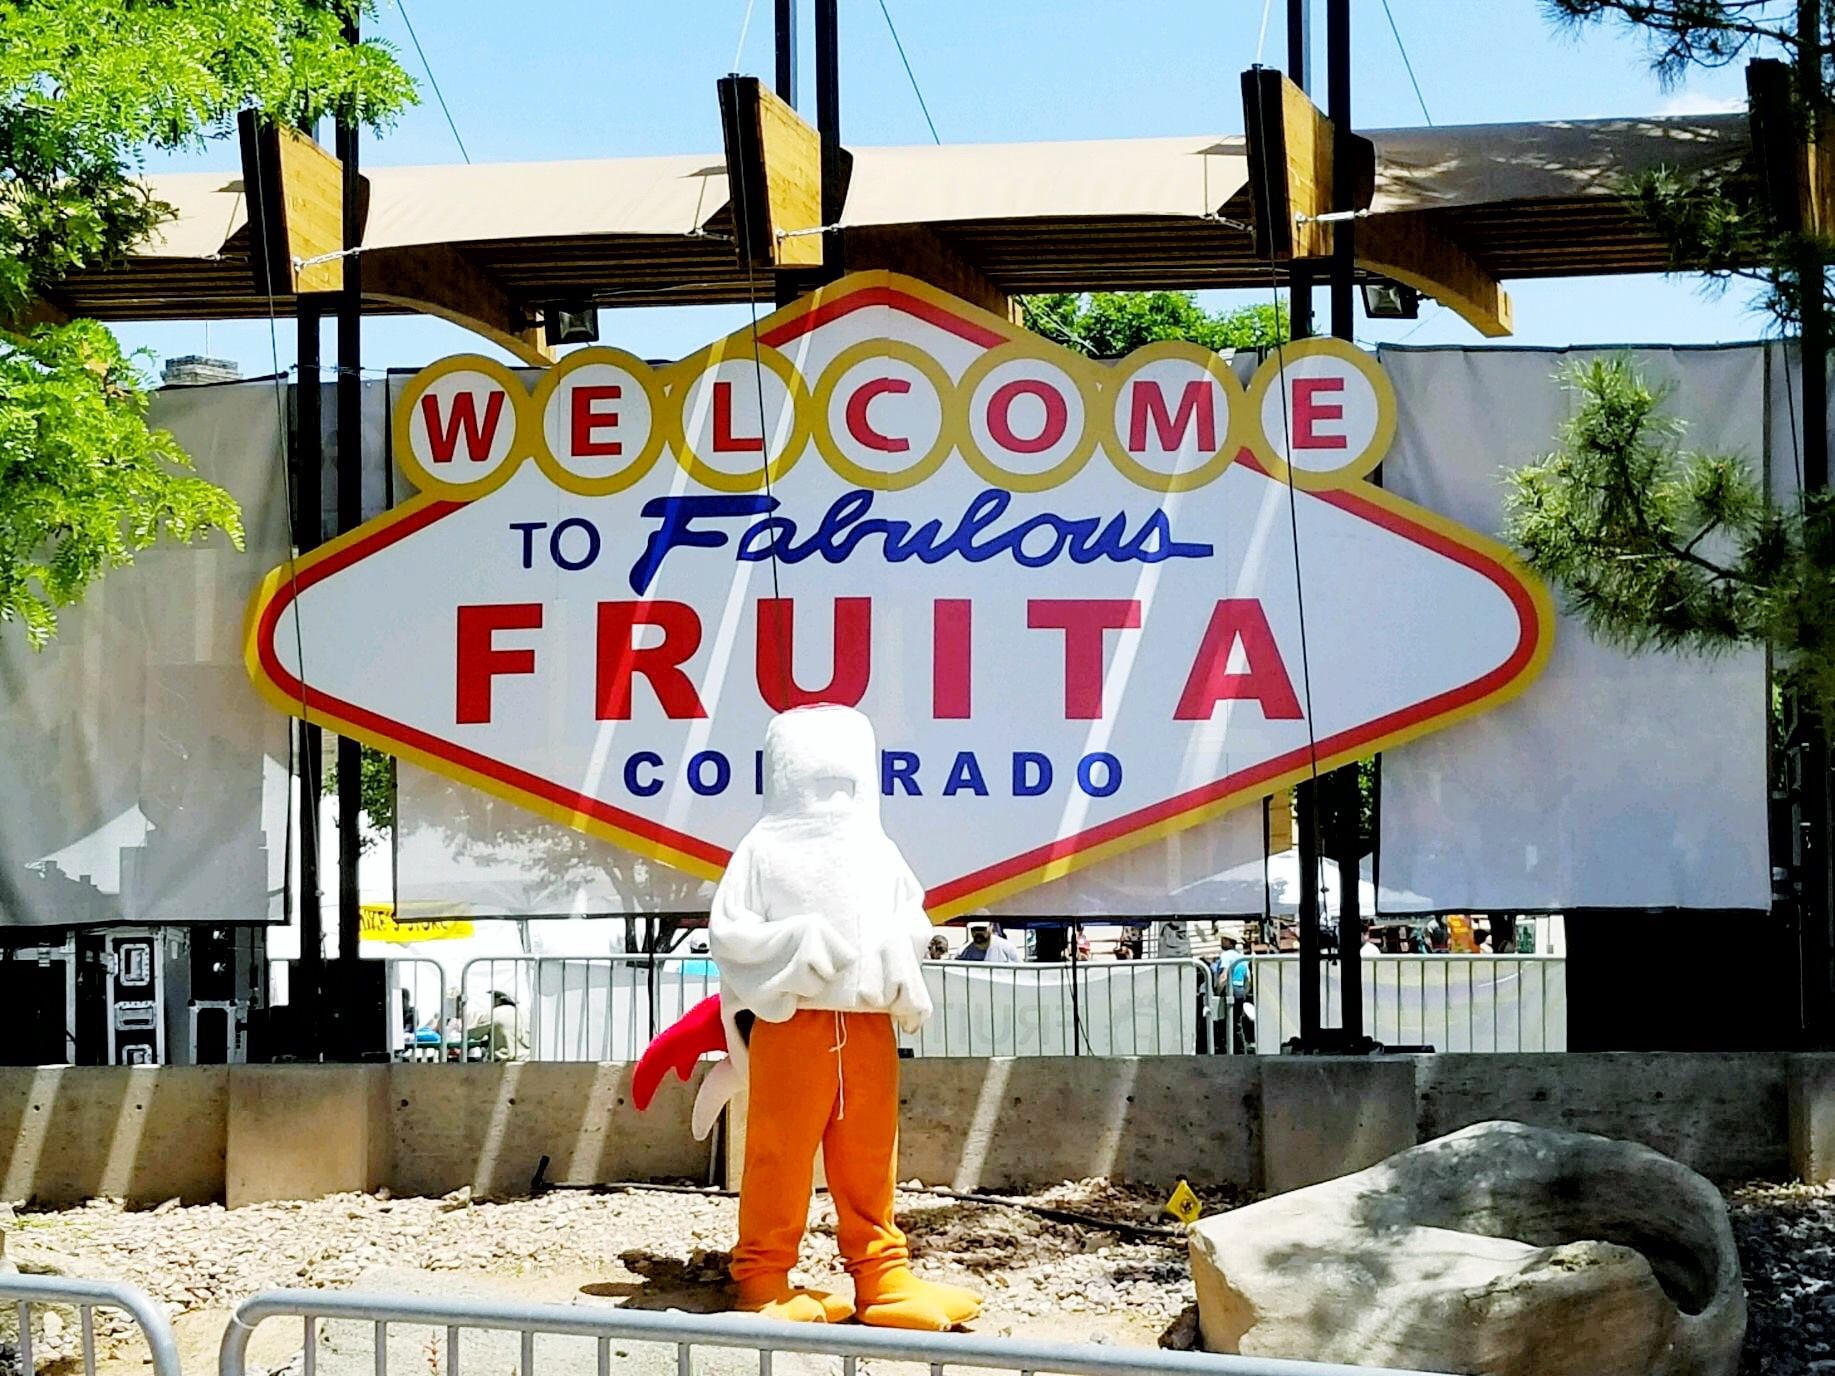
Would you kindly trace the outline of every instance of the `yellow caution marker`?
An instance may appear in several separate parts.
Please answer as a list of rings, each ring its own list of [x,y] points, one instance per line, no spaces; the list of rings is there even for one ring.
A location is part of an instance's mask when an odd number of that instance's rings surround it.
[[[1186,1180],[1180,1179],[1171,1195],[1162,1208],[1162,1213],[1170,1215],[1187,1225],[1194,1223],[1201,1215],[1202,1207],[1199,1199]]]

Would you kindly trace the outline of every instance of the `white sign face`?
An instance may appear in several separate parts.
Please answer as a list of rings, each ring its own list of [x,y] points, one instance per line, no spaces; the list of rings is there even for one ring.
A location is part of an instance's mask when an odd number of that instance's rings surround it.
[[[421,492],[397,509],[271,573],[251,611],[248,660],[257,685],[281,708],[699,874],[715,875],[759,811],[759,747],[771,713],[811,701],[859,705],[880,732],[885,819],[945,918],[1281,789],[1309,772],[1376,752],[1515,695],[1538,671],[1551,643],[1549,599],[1503,548],[1366,482],[1394,434],[1393,398],[1373,361],[1335,340],[1294,343],[1272,356],[1245,391],[1218,357],[1189,344],[1152,344],[1112,367],[1099,366],[908,278],[855,274],[661,371],[612,348],[574,352],[530,390],[500,365],[468,356],[430,366],[402,393],[394,423],[396,455]]]

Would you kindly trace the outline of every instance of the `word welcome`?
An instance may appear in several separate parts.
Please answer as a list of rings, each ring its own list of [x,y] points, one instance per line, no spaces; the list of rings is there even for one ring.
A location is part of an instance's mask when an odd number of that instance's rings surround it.
[[[1245,448],[1263,464],[1295,468],[1333,482],[1355,481],[1386,448],[1393,418],[1378,370],[1346,345],[1317,340],[1295,343],[1264,362],[1246,389],[1217,354],[1175,340],[1150,344],[1108,368],[1037,338],[964,326],[983,353],[950,365],[906,339],[858,340],[827,359],[812,378],[782,349],[806,326],[791,320],[758,336],[734,335],[675,364],[656,368],[619,349],[589,346],[548,368],[531,392],[518,375],[488,359],[465,354],[429,366],[407,383],[394,412],[396,451],[417,487],[452,500],[468,500],[494,490],[527,458],[541,466],[556,485],[582,495],[610,495],[638,483],[665,452],[701,487],[734,494],[766,490],[811,450],[854,487],[896,492],[925,481],[955,455],[991,487],[1039,492],[1071,480],[1098,451],[1131,482],[1158,493],[1190,490],[1215,480]],[[895,294],[908,308],[927,309],[906,291]]]

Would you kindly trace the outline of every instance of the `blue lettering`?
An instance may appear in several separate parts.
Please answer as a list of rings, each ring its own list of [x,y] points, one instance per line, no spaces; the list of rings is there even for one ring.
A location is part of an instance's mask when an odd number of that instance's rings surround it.
[[[509,522],[509,528],[522,533],[521,558],[521,567],[526,570],[532,568],[533,560],[533,539],[535,532],[544,529],[548,523],[544,521],[534,521],[530,522]]]
[[[915,776],[920,764],[919,756],[912,751],[882,751],[882,795],[893,796],[895,784],[903,784],[905,796],[922,796],[922,791]]]
[[[976,756],[972,751],[962,751],[957,755],[946,783],[942,791],[944,796],[952,796],[966,787],[977,795],[984,797],[988,796],[988,790]]]
[[[647,766],[653,769],[660,769],[663,763],[662,756],[650,751],[639,751],[628,757],[624,765],[623,776],[626,789],[635,796],[644,797],[654,796],[662,790],[663,784],[660,778],[640,779],[637,773],[639,766]]]
[[[754,786],[756,795],[762,797],[764,792],[764,777],[763,754],[762,749],[754,751]]]
[[[1085,793],[1092,797],[1107,797],[1116,792],[1122,782],[1122,767],[1118,758],[1109,752],[1094,752],[1084,755],[1079,762],[1077,772],[1079,785]],[[1098,787],[1094,780],[1095,767],[1099,764],[1104,767],[1105,785]]]
[[[1066,517],[1042,511],[1005,530],[994,529],[1012,506],[1011,493],[988,488],[975,495],[950,531],[934,518],[914,528],[909,521],[868,516],[876,497],[870,490],[853,490],[832,501],[813,531],[799,541],[797,522],[776,512],[781,503],[764,495],[673,496],[651,499],[640,514],[658,520],[629,576],[633,590],[643,594],[653,583],[667,554],[675,548],[723,548],[732,538],[725,530],[696,528],[694,521],[762,515],[738,536],[736,558],[747,563],[770,559],[793,565],[818,556],[832,564],[842,564],[873,537],[880,541],[881,557],[891,565],[914,559],[933,565],[953,557],[975,564],[1006,555],[1027,569],[1049,566],[1065,557],[1080,565],[1101,561],[1155,563],[1176,558],[1199,559],[1213,557],[1212,544],[1175,540],[1167,513],[1155,508],[1132,533],[1125,512],[1109,517]],[[542,527],[533,523],[525,534],[525,568],[533,531]]]
[[[717,751],[703,750],[692,756],[688,761],[687,774],[689,785],[694,792],[702,796],[713,796],[722,793],[730,783],[731,767],[726,757]],[[713,778],[711,782],[704,777],[704,765],[713,765]]]
[[[553,562],[559,567],[568,571],[575,571],[587,567],[597,560],[601,547],[601,538],[595,526],[584,518],[572,517],[557,523],[550,534],[550,552]],[[562,556],[561,541],[564,533],[571,529],[582,529],[588,538],[584,557],[576,561],[571,561]]]
[[[1050,790],[1053,780],[1053,769],[1049,758],[1040,752],[1030,751],[1015,751],[1012,756],[1012,790],[1015,797],[1031,797],[1042,796]]]
[[[716,519],[729,517],[762,515],[775,510],[780,503],[773,497],[758,495],[723,495],[661,496],[647,501],[640,511],[643,518],[660,518],[660,525],[648,537],[643,552],[632,568],[629,579],[632,590],[642,595],[651,586],[667,553],[676,547],[721,548],[729,541],[726,532],[691,529],[691,522],[698,518]]]

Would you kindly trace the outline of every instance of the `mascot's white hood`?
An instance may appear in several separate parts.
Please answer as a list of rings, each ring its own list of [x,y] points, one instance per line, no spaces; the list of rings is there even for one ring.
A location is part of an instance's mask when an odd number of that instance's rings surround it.
[[[784,1021],[800,1009],[888,1013],[904,1032],[917,1031],[933,1009],[919,962],[933,930],[924,910],[922,888],[880,823],[879,755],[871,722],[853,708],[825,705],[791,710],[772,719],[764,743],[764,814],[738,845],[714,895],[710,917],[710,955],[721,971],[722,1016],[726,1019],[731,1070],[708,1079],[696,1103],[696,1135],[702,1135],[743,1074],[743,1045],[731,1020],[743,1008],[768,1021]]]

